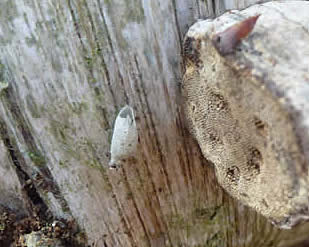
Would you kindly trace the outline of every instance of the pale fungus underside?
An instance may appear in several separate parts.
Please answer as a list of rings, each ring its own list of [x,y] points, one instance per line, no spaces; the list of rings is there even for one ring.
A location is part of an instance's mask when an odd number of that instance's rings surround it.
[[[185,72],[182,84],[182,92],[184,100],[184,109],[188,122],[189,129],[198,142],[204,156],[214,164],[217,178],[222,187],[230,194],[245,204],[253,208],[266,217],[276,225],[282,228],[289,228],[301,221],[309,218],[308,205],[308,151],[303,141],[307,138],[308,130],[305,125],[302,137],[295,115],[305,116],[308,111],[307,107],[297,108],[297,115],[292,110],[300,105],[292,100],[297,93],[290,94],[291,90],[287,87],[285,76],[278,76],[282,71],[290,72],[282,66],[299,60],[295,52],[296,58],[281,61],[279,51],[284,50],[290,37],[286,37],[281,42],[271,35],[271,31],[275,24],[271,22],[270,10],[272,3],[254,9],[249,9],[240,12],[228,13],[212,21],[201,21],[191,27],[184,41],[184,50]],[[220,53],[214,46],[213,37],[227,27],[257,14],[261,14],[252,33],[237,45],[234,52],[228,55]],[[308,81],[303,83],[297,76],[305,72],[301,71],[293,78],[300,82],[293,87],[294,92],[308,89]],[[294,50],[303,49],[301,41],[294,43]],[[282,26],[286,24],[286,17],[282,15]],[[309,60],[309,53],[305,53],[303,58]],[[309,4],[305,4],[304,9],[309,10]],[[286,28],[298,25],[291,21],[291,25]],[[275,23],[280,31],[280,23]],[[280,48],[272,50],[272,45]],[[308,17],[303,23],[309,23]],[[271,64],[271,58],[277,62]],[[300,68],[294,66],[295,71]],[[292,79],[294,74],[290,73]]]

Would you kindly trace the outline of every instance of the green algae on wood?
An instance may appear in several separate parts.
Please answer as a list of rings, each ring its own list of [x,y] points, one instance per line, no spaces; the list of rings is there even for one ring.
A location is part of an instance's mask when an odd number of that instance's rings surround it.
[[[28,156],[31,160],[36,166],[42,166],[46,165],[46,160],[44,156],[38,151],[28,151],[27,154]]]

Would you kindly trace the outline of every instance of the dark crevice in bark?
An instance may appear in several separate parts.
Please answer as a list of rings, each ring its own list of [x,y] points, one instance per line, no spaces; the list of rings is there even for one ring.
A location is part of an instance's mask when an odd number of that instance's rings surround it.
[[[47,206],[42,199],[37,191],[36,187],[34,186],[33,182],[28,175],[23,169],[24,164],[25,162],[22,157],[18,149],[14,143],[15,142],[10,139],[6,125],[1,119],[0,121],[0,135],[3,142],[9,154],[13,164],[15,168],[16,174],[21,184],[26,196],[25,200],[27,200],[27,204],[28,209],[32,215],[38,215],[42,219],[47,219],[51,216],[48,210]]]
[[[189,157],[187,152],[188,152],[185,140],[184,140],[185,138],[181,123],[180,122],[179,115],[178,112],[175,119],[175,123],[177,128],[178,135],[180,135],[180,137],[184,146],[184,156],[181,149],[177,149],[177,153],[181,170],[184,177],[184,179],[186,186],[188,189],[193,186],[191,184],[192,179],[191,176],[190,171],[187,171],[186,166],[190,167],[190,162],[188,158]],[[190,187],[189,185],[190,183]]]
[[[212,6],[213,16],[216,16],[216,1],[218,0],[212,0]]]
[[[74,11],[72,7],[71,0],[67,0],[68,5],[70,12],[73,22],[76,33],[79,39],[80,44],[81,44],[83,50],[85,51],[86,49],[82,39],[80,31],[80,27],[79,27],[77,19],[74,13]]]
[[[52,192],[64,211],[68,213],[70,211],[66,201],[62,195],[59,188],[50,171],[47,165],[48,161],[43,152],[39,147],[36,142],[32,134],[34,132],[31,128],[29,123],[27,119],[23,116],[22,111],[17,103],[18,101],[11,87],[3,93],[3,105],[7,111],[7,115],[13,120],[17,130],[19,130],[22,136],[23,140],[27,147],[26,152],[30,159],[32,163],[32,167],[28,166],[26,162],[23,162],[22,170],[34,181],[37,188],[42,193]],[[18,160],[23,159],[21,154]]]
[[[172,0],[173,9],[175,20],[176,27],[179,41],[179,44],[182,44],[182,34],[180,28],[178,17],[177,11],[176,0]]]
[[[200,5],[199,0],[196,0],[197,9],[198,15],[199,20],[201,17]]]
[[[179,127],[178,129],[180,133],[183,146],[184,146],[184,155],[185,163],[187,164],[188,168],[188,174],[189,180],[192,187],[193,176],[192,178],[192,173],[191,169],[193,164],[192,163],[189,157],[191,157],[192,154],[190,153],[191,149],[189,144],[188,146],[188,141],[185,139],[189,137],[189,135],[186,130],[185,124],[185,120],[180,116],[183,116],[182,110],[180,109],[178,109],[176,117],[176,123]]]
[[[184,178],[185,188],[189,188],[188,176],[186,171],[186,167],[185,167],[186,165],[183,159],[182,152],[179,150],[177,150],[177,154],[179,162],[179,166],[182,172]]]

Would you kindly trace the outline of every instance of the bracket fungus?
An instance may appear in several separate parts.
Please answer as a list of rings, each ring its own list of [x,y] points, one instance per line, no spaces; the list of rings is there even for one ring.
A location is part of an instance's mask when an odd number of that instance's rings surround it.
[[[111,158],[108,166],[112,169],[119,167],[125,160],[135,155],[138,142],[138,135],[135,118],[133,108],[129,106],[124,106],[120,111],[115,121],[110,150]]]
[[[182,90],[184,109],[190,131],[197,141],[204,156],[214,164],[216,175],[219,183],[230,195],[259,212],[278,227],[290,228],[301,221],[309,219],[308,200],[309,192],[308,172],[309,158],[309,84],[308,72],[309,50],[308,45],[309,37],[305,27],[309,25],[309,2],[303,4],[301,13],[293,14],[288,4],[278,3],[268,3],[254,6],[244,10],[228,12],[216,19],[197,22],[189,30],[183,43],[185,71],[182,83]],[[228,32],[228,40],[237,40],[231,47],[224,41],[228,49],[220,48],[215,42],[218,35],[223,33]],[[246,21],[250,19],[249,33],[238,38],[235,29],[242,27]],[[247,36],[252,29],[259,15],[259,18],[252,32]],[[292,34],[285,31],[290,30]]]

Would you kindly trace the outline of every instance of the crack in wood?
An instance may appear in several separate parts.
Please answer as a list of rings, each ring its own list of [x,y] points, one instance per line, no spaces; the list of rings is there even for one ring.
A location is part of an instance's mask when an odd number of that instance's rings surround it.
[[[52,175],[47,165],[47,160],[41,153],[32,134],[31,133],[33,132],[27,120],[23,115],[17,103],[18,101],[16,97],[13,93],[11,88],[5,91],[3,95],[3,104],[8,111],[11,118],[14,120],[16,128],[19,130],[28,149],[27,153],[30,159],[35,166],[36,170],[27,166],[27,164],[21,154],[17,156],[17,151],[19,152],[17,148],[14,148],[13,142],[9,135],[8,130],[6,123],[3,123],[4,132],[2,133],[13,161],[15,166],[25,173],[27,176],[26,182],[30,179],[38,191],[38,193],[44,193],[51,192],[55,197],[60,204],[64,212],[71,214],[68,206],[66,201],[61,193],[60,189],[57,184],[54,180]],[[43,199],[38,194],[38,196],[33,192],[34,193],[30,199],[35,201],[37,197],[41,198],[42,202],[39,203],[43,205],[43,208],[47,207]],[[45,211],[48,209],[44,209]]]
[[[184,147],[184,158],[185,158],[183,171],[184,173],[184,177],[185,177],[187,181],[188,179],[187,184],[189,184],[188,180],[189,181],[193,181],[192,176],[192,172],[191,170],[192,164],[190,161],[189,157],[191,156],[189,150],[190,150],[190,146],[187,143],[186,138],[185,125],[183,124],[182,117],[181,109],[180,108],[177,112],[176,121],[176,126],[178,126],[177,131],[178,129],[181,137],[182,144]],[[186,174],[185,164],[187,164],[188,174]],[[190,184],[192,188],[192,184],[190,182]],[[178,158],[181,159],[182,156]]]
[[[52,215],[48,212],[48,208],[37,191],[37,190],[33,182],[28,175],[23,169],[22,163],[26,163],[25,162],[17,147],[13,143],[10,139],[7,128],[6,124],[1,120],[0,127],[1,125],[0,131],[0,135],[3,142],[9,154],[16,171],[16,174],[22,186],[23,190],[27,196],[26,200],[27,200],[30,205],[27,205],[29,210],[31,214],[36,215],[36,214],[42,219],[48,219]]]
[[[212,0],[212,7],[213,15],[216,16],[216,1],[218,0]]]
[[[74,11],[72,5],[71,0],[67,0],[67,2],[70,12],[73,22],[76,33],[78,37],[83,50],[85,50],[86,49],[81,36],[79,25],[77,21],[77,19],[74,13]]]

